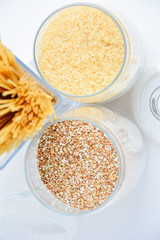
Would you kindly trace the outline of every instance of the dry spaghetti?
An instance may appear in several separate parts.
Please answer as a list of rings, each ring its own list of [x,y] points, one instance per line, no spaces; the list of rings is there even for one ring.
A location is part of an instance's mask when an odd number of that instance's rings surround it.
[[[17,62],[13,54],[0,42],[0,154],[1,156],[4,152],[8,152],[12,147],[16,148],[23,140],[27,140],[29,136],[30,138],[35,133],[41,129],[44,122],[48,115],[51,116],[54,111],[52,103],[54,99],[37,86],[36,82],[32,81],[29,76],[24,73]]]
[[[92,7],[84,6],[74,6],[72,7],[66,8],[53,15],[44,26],[43,30],[40,33],[36,51],[37,51],[37,62],[40,70],[45,79],[54,87],[66,93],[76,95],[86,95],[95,93],[107,87],[117,76],[121,68],[123,63],[125,50],[123,37],[119,28],[113,19],[103,11]]]

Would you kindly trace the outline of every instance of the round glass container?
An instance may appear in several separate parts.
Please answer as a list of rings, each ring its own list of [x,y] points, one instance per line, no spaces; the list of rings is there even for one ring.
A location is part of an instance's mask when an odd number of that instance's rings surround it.
[[[160,143],[160,65],[159,65],[149,68],[142,76],[142,77],[139,82],[135,85],[132,95],[132,110],[136,121],[139,126],[148,136],[153,138],[154,139],[159,143]]]
[[[113,12],[107,9],[100,7],[96,5],[84,3],[76,3],[78,4],[73,4],[65,6],[55,11],[50,15],[47,18],[42,24],[39,29],[35,39],[34,48],[34,57],[35,63],[37,70],[41,76],[43,78],[47,81],[40,70],[38,58],[39,54],[39,43],[46,27],[54,17],[56,13],[57,14],[67,8],[78,6],[86,6],[90,7],[95,8],[105,13],[115,22],[119,29],[123,37],[124,43],[125,53],[123,63],[120,70],[118,74],[112,82],[107,86],[101,90],[95,93],[87,95],[71,95],[54,88],[52,85],[51,89],[58,92],[59,94],[64,95],[72,100],[80,102],[89,103],[93,103],[105,101],[109,102],[110,101],[115,99],[124,94],[127,90],[131,88],[139,76],[142,70],[143,61],[141,51],[142,53],[142,48],[140,45],[138,36],[135,28],[128,18],[118,12],[113,11]]]
[[[67,205],[56,199],[46,187],[41,180],[37,165],[37,149],[39,141],[42,135],[48,124],[44,127],[40,133],[34,137],[28,149],[26,156],[26,161],[25,168],[27,180],[28,183],[32,192],[35,196],[40,202],[51,210],[64,214],[75,215],[85,214],[97,211],[103,209],[108,206],[123,198],[137,183],[141,176],[144,170],[145,162],[145,150],[144,146],[143,139],[140,132],[134,124],[129,120],[118,113],[112,111],[108,109],[101,107],[88,106],[76,108],[67,113],[62,116],[56,121],[69,120],[83,120],[87,122],[91,123],[97,127],[104,132],[106,136],[110,139],[112,143],[115,148],[119,158],[119,176],[116,185],[114,189],[110,195],[102,204],[95,208],[91,210],[84,210],[76,209]]]
[[[31,192],[25,191],[20,192],[14,192],[7,194],[0,198],[0,229],[15,239],[33,240],[37,239],[38,240],[54,240],[52,239],[61,240],[72,240],[76,232],[78,225],[78,220],[74,217],[69,219],[66,217],[52,212],[47,209],[34,198]]]

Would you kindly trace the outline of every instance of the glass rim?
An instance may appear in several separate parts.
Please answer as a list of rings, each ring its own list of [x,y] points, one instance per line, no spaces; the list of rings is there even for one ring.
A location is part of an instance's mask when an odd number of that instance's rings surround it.
[[[37,32],[34,40],[33,53],[34,61],[36,69],[40,75],[49,85],[51,90],[56,92],[67,97],[77,98],[85,99],[83,98],[93,97],[105,92],[108,89],[115,84],[117,80],[123,71],[125,67],[127,60],[127,51],[128,53],[127,46],[127,41],[125,35],[126,35],[124,30],[123,29],[123,28],[119,22],[111,11],[99,6],[95,4],[85,3],[74,3],[72,4],[68,4],[64,6],[57,9],[50,14],[49,15],[42,23],[39,28]],[[41,72],[40,67],[39,69],[36,51],[39,37],[41,31],[46,23],[58,12],[67,8],[73,7],[75,6],[86,6],[95,8],[105,13],[106,14],[115,22],[119,29],[122,35],[124,43],[124,49],[125,49],[123,62],[121,67],[117,75],[111,83],[101,90],[91,94],[85,95],[77,95],[66,93],[52,86],[46,79]]]
[[[111,135],[111,134],[98,124],[86,119],[77,117],[68,117],[64,118],[60,118],[52,122],[50,122],[44,125],[44,126],[39,133],[34,136],[27,149],[25,156],[25,165],[24,163],[25,171],[25,177],[27,181],[27,183],[32,193],[39,202],[50,210],[56,213],[63,214],[61,215],[75,216],[86,215],[88,214],[97,212],[98,210],[102,210],[104,206],[104,208],[113,200],[121,186],[122,182],[124,176],[123,175],[124,164],[123,157],[115,140]],[[33,144],[37,141],[37,136],[39,140],[41,136],[45,129],[51,125],[52,125],[57,122],[61,122],[66,120],[77,120],[86,122],[93,125],[101,130],[111,141],[113,145],[114,146],[118,156],[119,168],[119,173],[117,181],[115,186],[113,190],[109,196],[103,203],[91,210],[85,210],[81,212],[78,213],[64,212],[53,207],[52,207],[47,203],[38,195],[36,190],[33,187],[30,177],[30,173],[28,169],[28,165],[29,155]],[[43,184],[45,187],[44,183]]]
[[[151,95],[149,100],[149,104],[151,112],[155,118],[159,121],[160,121],[160,86],[159,86],[155,89],[154,89]]]

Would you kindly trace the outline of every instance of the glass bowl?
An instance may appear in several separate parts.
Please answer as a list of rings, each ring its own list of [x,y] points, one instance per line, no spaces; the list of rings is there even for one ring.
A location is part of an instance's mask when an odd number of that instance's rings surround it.
[[[123,117],[119,114],[108,109],[103,108],[101,107],[88,106],[84,107],[76,108],[69,112],[64,114],[61,118],[55,121],[70,120],[83,120],[92,124],[97,127],[104,132],[107,137],[111,140],[117,152],[119,159],[119,176],[116,184],[114,189],[110,195],[102,204],[95,208],[91,210],[84,210],[76,209],[67,205],[56,199],[46,187],[41,180],[37,165],[37,147],[42,134],[45,129],[52,123],[45,125],[43,129],[35,136],[29,146],[26,156],[25,165],[25,169],[27,181],[32,192],[39,201],[45,206],[51,210],[62,214],[73,215],[79,215],[91,213],[99,211],[121,199],[136,185],[142,174],[144,169],[145,161],[145,149],[143,143],[143,139],[139,131],[135,125],[127,119]]]
[[[51,89],[59,94],[63,95],[71,99],[71,100],[86,103],[95,103],[104,101],[108,102],[117,98],[122,95],[131,88],[139,76],[142,70],[143,61],[142,56],[142,49],[140,45],[139,38],[136,30],[132,23],[123,15],[114,11],[112,12],[96,5],[85,3],[79,3],[67,5],[55,11],[47,17],[40,27],[37,33],[34,44],[34,59],[37,70],[41,77],[47,81],[43,75],[39,67],[38,60],[38,50],[39,42],[47,24],[50,22],[59,11],[63,11],[64,9],[76,6],[88,6],[99,10],[105,13],[115,22],[119,29],[123,37],[124,42],[125,54],[123,63],[119,72],[115,79],[105,88],[93,94],[85,95],[74,95],[68,94],[59,90],[55,88],[49,84]]]

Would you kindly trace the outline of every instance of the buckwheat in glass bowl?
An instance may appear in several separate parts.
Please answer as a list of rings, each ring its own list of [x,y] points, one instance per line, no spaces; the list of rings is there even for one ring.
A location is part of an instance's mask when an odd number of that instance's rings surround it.
[[[143,139],[137,127],[129,120],[117,113],[108,109],[100,107],[87,106],[74,109],[66,113],[57,120],[45,126],[39,134],[35,136],[28,149],[26,156],[26,165],[25,165],[27,180],[32,192],[39,201],[50,210],[64,214],[73,215],[77,215],[90,213],[102,210],[122,199],[137,184],[143,173],[145,165],[145,149]]]
[[[41,76],[50,84],[52,89],[60,94],[64,95],[72,100],[87,103],[93,103],[113,100],[124,94],[135,82],[138,78],[141,72],[143,63],[141,49],[136,29],[128,19],[123,15],[92,4],[84,4],[74,4],[65,6],[53,12],[42,24],[36,36],[34,47],[34,58],[37,70]]]

